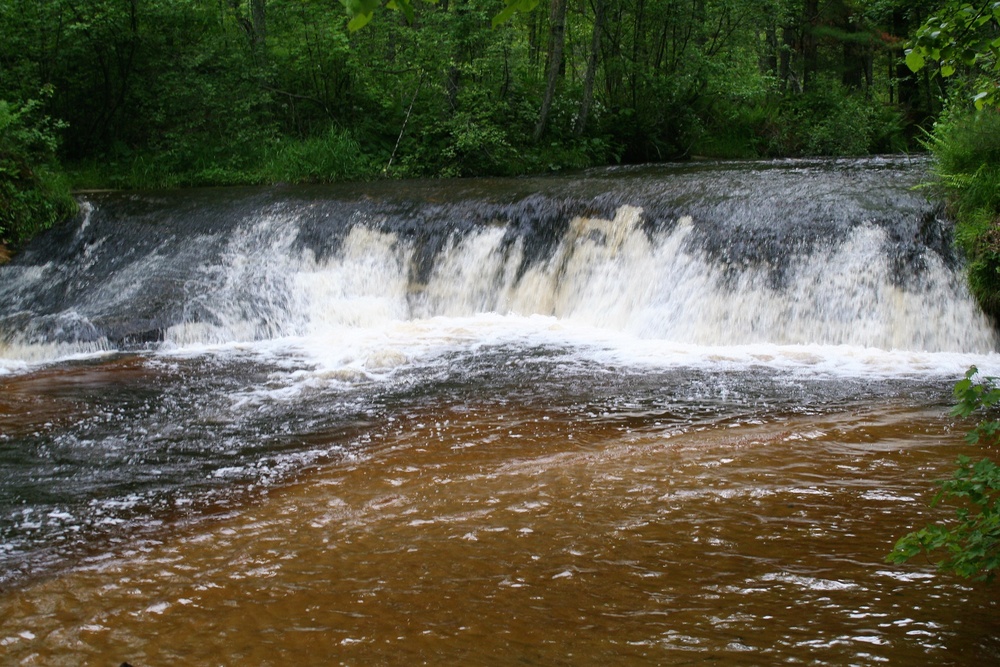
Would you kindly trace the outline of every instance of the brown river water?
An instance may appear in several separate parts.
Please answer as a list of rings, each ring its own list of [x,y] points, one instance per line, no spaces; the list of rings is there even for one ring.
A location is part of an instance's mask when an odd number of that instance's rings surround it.
[[[309,433],[310,446],[340,445],[364,432],[365,450],[309,466],[238,507],[187,521],[180,510],[132,540],[76,557],[71,564],[6,592],[0,599],[0,645],[6,664],[89,665],[128,663],[135,665],[398,665],[409,664],[562,665],[663,664],[985,665],[1000,659],[995,590],[937,574],[925,562],[893,567],[882,561],[895,539],[907,530],[948,511],[929,511],[925,502],[958,453],[968,450],[943,410],[898,399],[811,415],[773,415],[764,420],[723,419],[708,425],[668,425],[658,416],[636,412],[581,420],[539,403],[443,399],[358,428],[358,433]],[[55,414],[84,419],[67,408],[67,391],[156,378],[135,359],[66,372],[58,382],[51,371],[19,376],[5,383],[2,422],[8,430],[38,428]],[[16,397],[20,391],[37,397],[29,412]]]

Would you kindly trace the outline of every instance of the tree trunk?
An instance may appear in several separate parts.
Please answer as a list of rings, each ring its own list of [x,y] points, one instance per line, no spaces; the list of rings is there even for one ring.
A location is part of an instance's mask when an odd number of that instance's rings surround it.
[[[606,0],[595,0],[595,14],[590,51],[584,82],[584,88],[576,128],[576,135],[581,136],[585,131],[593,96],[593,91],[600,48],[601,34],[603,30],[604,18],[606,14]]]
[[[761,62],[762,70],[774,77],[777,77],[779,73],[778,64],[778,56],[779,48],[776,25],[771,24],[765,30],[765,37],[766,49]]]
[[[547,64],[547,82],[539,117],[534,134],[534,141],[538,142],[544,132],[557,85],[562,64],[562,58],[565,39],[565,21],[567,5],[566,0],[551,0],[550,13],[550,28]]]
[[[782,31],[782,37],[783,47],[780,51],[779,56],[778,74],[780,83],[782,93],[799,92],[799,87],[794,76],[794,72],[791,54],[796,50],[796,35],[794,29],[789,26],[785,26]]]
[[[905,63],[902,50],[893,53],[892,57],[897,89],[896,103],[900,106],[910,122],[915,124],[923,122],[925,109],[922,103],[919,80],[909,69]],[[910,28],[903,9],[897,9],[892,16],[892,27],[894,35],[907,35]]]
[[[860,17],[853,15],[851,10],[845,6],[842,13],[838,18],[838,28],[844,32],[847,37],[842,42],[842,65],[841,80],[845,87],[851,90],[859,91],[863,90],[865,94],[869,94],[872,81],[873,49],[871,41],[865,39],[870,33]]]
[[[255,64],[259,66],[266,64],[266,15],[265,6],[266,0],[250,0],[251,20],[251,24],[252,28],[250,37],[251,41],[251,48]]]
[[[803,70],[802,87],[805,92],[812,88],[819,67],[818,46],[816,36],[816,30],[819,18],[819,0],[806,0],[804,9],[802,46],[803,62]]]

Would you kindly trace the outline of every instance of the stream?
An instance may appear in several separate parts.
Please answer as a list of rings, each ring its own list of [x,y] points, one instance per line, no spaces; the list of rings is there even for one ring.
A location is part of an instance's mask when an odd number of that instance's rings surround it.
[[[991,587],[941,574],[923,557],[898,567],[883,560],[900,535],[955,512],[928,503],[959,455],[978,455],[949,413],[952,387],[971,365],[1000,376],[996,330],[969,296],[944,212],[915,187],[928,178],[925,160],[883,158],[700,163],[604,169],[550,177],[88,194],[76,219],[43,235],[0,271],[0,653],[7,664],[475,665],[984,665],[1000,661],[1000,624]]]

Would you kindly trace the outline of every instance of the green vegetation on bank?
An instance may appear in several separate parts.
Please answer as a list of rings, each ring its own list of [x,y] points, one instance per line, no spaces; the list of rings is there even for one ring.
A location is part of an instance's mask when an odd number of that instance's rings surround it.
[[[41,101],[29,100],[22,104],[12,104],[0,99],[0,244],[15,248],[27,241],[35,234],[72,214],[76,209],[66,178],[61,172],[55,155],[59,125],[40,113]]]
[[[956,241],[966,256],[969,288],[988,315],[1000,322],[1000,111],[991,107],[978,111],[960,107],[946,113],[937,123],[928,143],[935,159],[935,172],[955,223]]]
[[[929,69],[941,82],[947,81],[947,108],[935,124],[926,144],[934,155],[936,175],[955,222],[956,241],[967,257],[970,289],[987,314],[1000,323],[1000,1],[984,0],[972,3],[961,0],[945,0],[917,31],[906,52],[907,67],[916,73],[927,75]]]
[[[919,74],[931,69],[941,81],[948,81],[947,108],[935,124],[926,142],[933,155],[937,181],[954,220],[956,242],[966,256],[969,289],[989,316],[1000,323],[1000,108],[1000,3],[992,0],[974,3],[947,0],[918,30],[906,54],[907,67]],[[1000,467],[989,457],[976,461],[961,456],[950,479],[942,481],[931,505],[947,501],[956,506],[953,520],[929,524],[900,538],[886,560],[902,564],[920,554],[936,559],[937,569],[973,579],[993,581],[1000,563]],[[996,377],[978,377],[978,370],[973,366],[953,390],[958,402],[951,415],[962,418],[978,415],[980,420],[967,435],[967,440],[992,453],[1000,440],[1000,422],[995,417],[1000,395]]]

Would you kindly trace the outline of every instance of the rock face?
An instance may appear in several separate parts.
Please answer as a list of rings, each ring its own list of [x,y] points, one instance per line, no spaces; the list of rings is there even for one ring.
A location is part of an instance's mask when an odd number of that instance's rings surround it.
[[[4,244],[0,244],[0,265],[7,263],[11,258],[11,254],[8,248]]]

